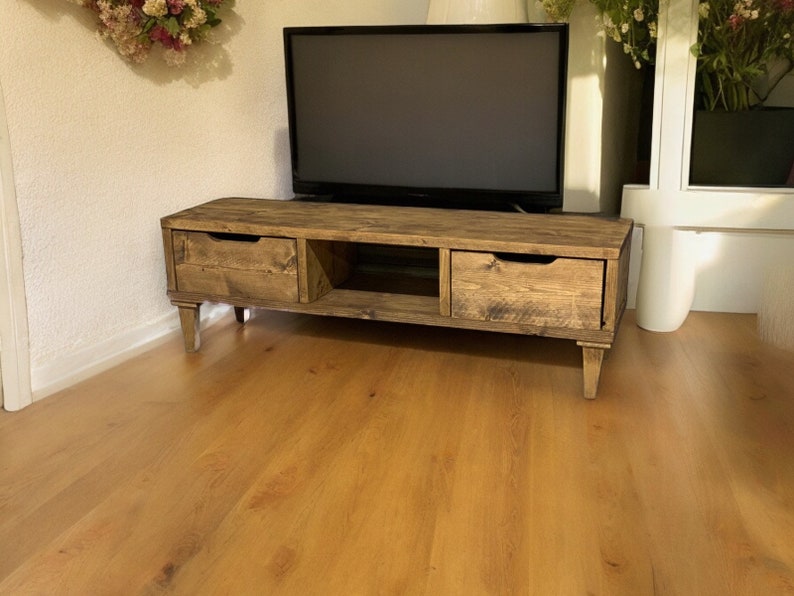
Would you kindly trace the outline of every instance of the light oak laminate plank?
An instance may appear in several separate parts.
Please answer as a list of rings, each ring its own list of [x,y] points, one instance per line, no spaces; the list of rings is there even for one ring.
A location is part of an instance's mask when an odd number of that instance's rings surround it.
[[[17,413],[0,413],[0,593],[95,594],[644,594],[794,594],[794,354],[759,343],[753,315],[693,313],[676,334],[652,334],[637,328],[629,310],[604,365],[598,401],[581,400],[581,352],[574,341],[256,311],[244,327],[230,317],[203,332],[209,338],[201,353],[184,354],[181,337]]]

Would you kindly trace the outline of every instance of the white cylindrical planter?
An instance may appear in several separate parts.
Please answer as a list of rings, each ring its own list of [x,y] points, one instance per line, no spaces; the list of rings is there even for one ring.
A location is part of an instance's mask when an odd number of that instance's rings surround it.
[[[427,19],[427,24],[473,24],[527,22],[527,9],[526,0],[430,0]]]
[[[645,225],[643,232],[643,253],[636,303],[636,322],[642,328],[650,331],[669,332],[677,330],[684,322],[692,306],[694,298],[696,271],[696,262],[694,246],[694,232],[677,230],[672,227]]]
[[[781,348],[794,351],[794,264],[783,263],[772,267],[767,271],[758,312],[758,327],[760,335],[763,340]]]

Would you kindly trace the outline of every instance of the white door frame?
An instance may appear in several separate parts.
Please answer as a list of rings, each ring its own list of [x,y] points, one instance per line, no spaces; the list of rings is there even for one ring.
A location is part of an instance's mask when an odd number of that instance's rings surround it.
[[[0,374],[2,385],[0,404],[5,410],[16,411],[32,403],[27,313],[23,270],[20,226],[13,174],[12,159],[2,86],[0,80]]]

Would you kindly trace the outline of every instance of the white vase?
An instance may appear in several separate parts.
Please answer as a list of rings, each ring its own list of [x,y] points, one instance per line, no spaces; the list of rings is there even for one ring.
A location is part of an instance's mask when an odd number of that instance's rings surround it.
[[[430,0],[427,18],[427,24],[472,24],[505,23],[527,22],[527,5],[526,0]]]
[[[636,298],[636,319],[638,326],[649,331],[662,332],[671,332],[677,330],[687,318],[694,301],[696,274],[696,265],[695,232],[674,229],[672,226],[653,226],[646,225],[643,230],[641,271]]]

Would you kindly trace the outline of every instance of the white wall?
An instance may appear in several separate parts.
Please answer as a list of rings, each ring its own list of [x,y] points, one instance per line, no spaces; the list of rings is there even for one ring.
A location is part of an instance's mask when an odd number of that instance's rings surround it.
[[[0,350],[0,406],[8,410],[15,410],[29,404],[31,399],[26,300],[24,289],[19,219],[11,165],[12,161],[2,88],[0,83],[0,342],[2,346]]]
[[[0,0],[0,79],[5,102],[23,250],[33,392],[40,397],[67,381],[85,365],[176,326],[177,317],[166,297],[159,217],[216,197],[231,195],[285,198],[290,196],[281,32],[285,25],[357,23],[422,23],[426,16],[427,0],[383,0],[238,2],[219,33],[222,45],[192,48],[202,64],[179,70],[170,69],[153,56],[143,66],[128,66],[109,45],[95,39],[92,13],[65,0]]]
[[[614,215],[619,212],[622,186],[633,176],[636,163],[636,144],[642,79],[618,44],[606,38],[599,28],[596,19],[597,11],[590,2],[579,2],[570,16],[569,79],[566,128],[565,181],[564,210],[570,212],[600,212]]]

